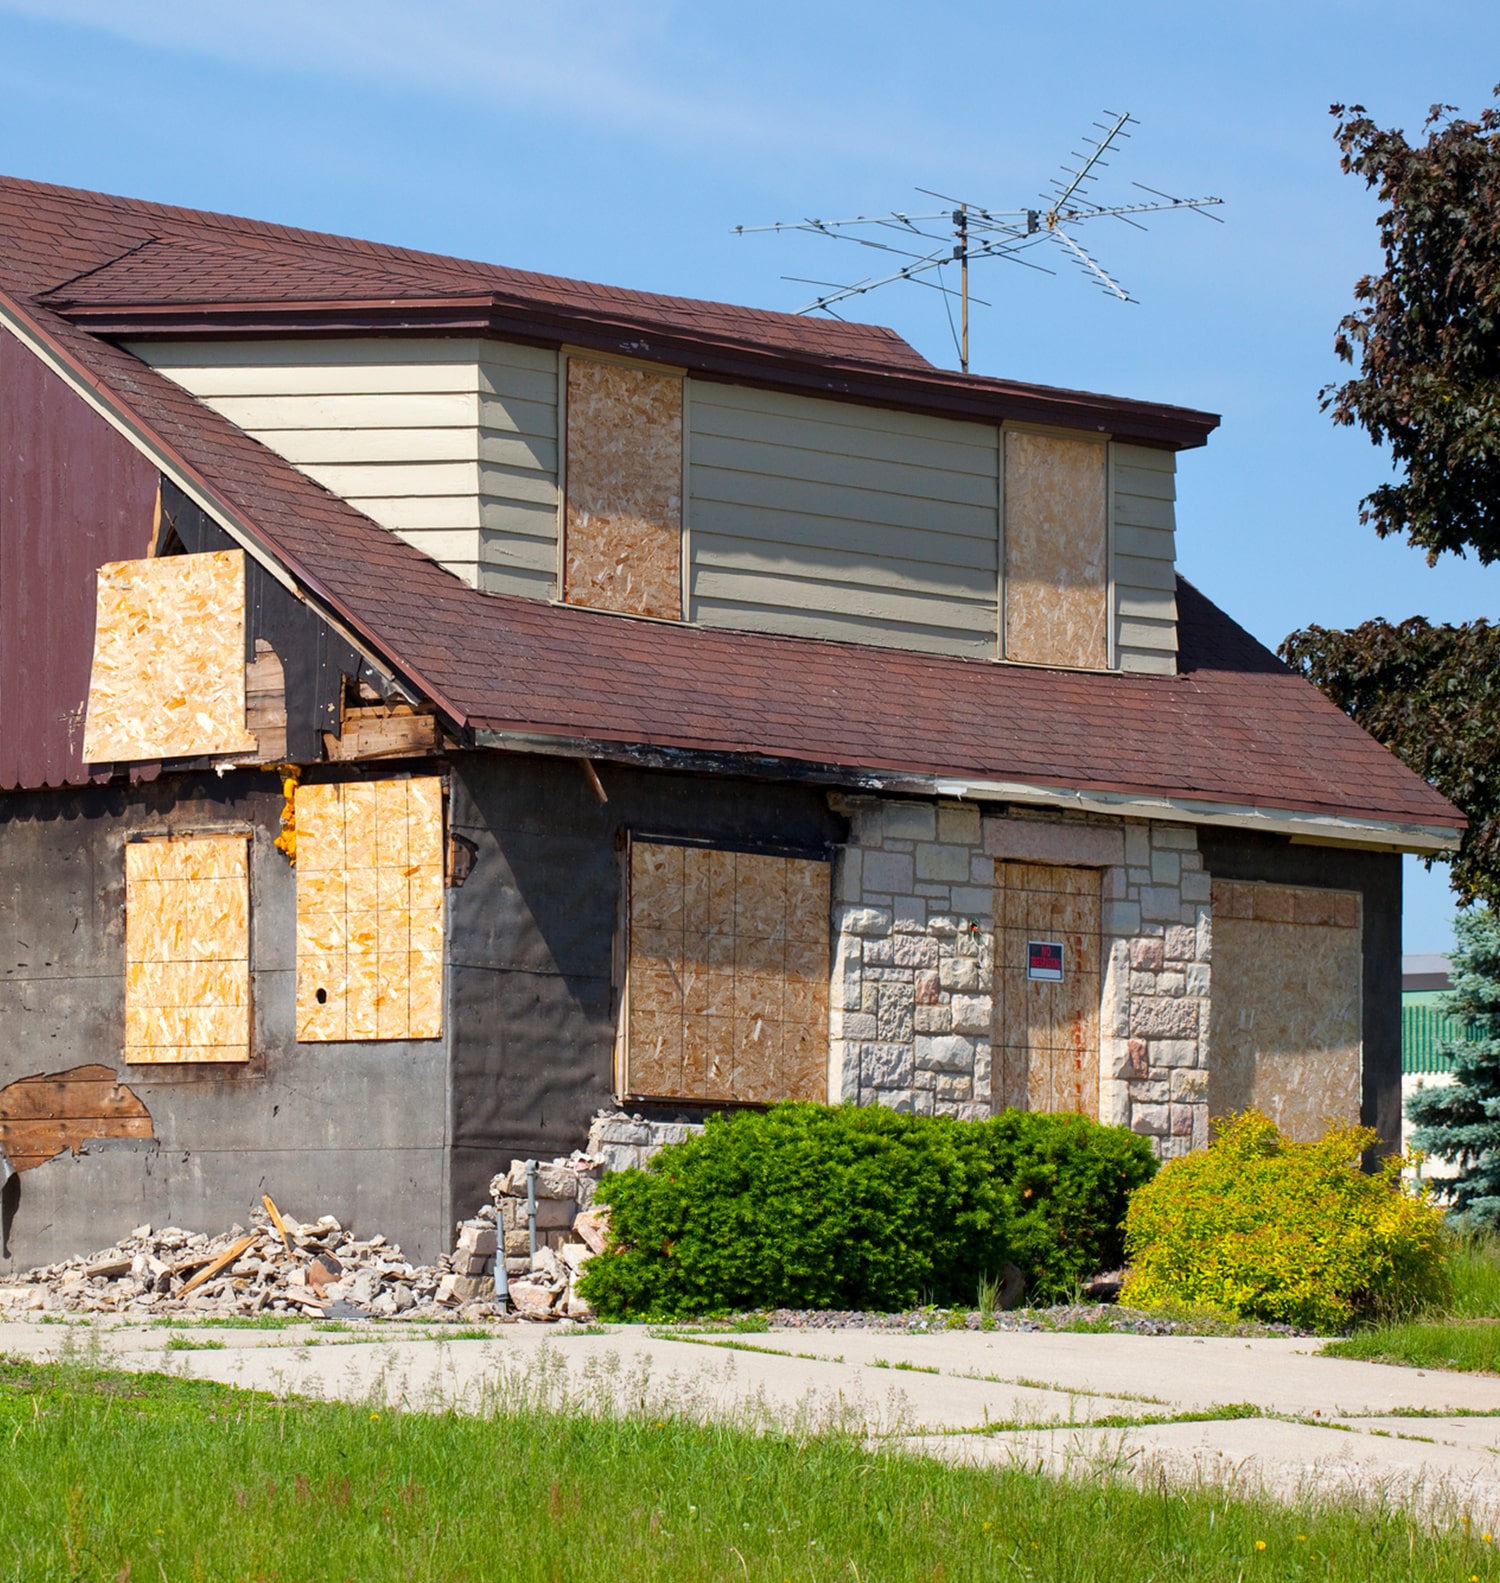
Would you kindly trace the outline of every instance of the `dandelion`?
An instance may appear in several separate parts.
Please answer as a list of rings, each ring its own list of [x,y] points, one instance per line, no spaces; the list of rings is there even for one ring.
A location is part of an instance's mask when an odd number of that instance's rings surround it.
[[[371,1412],[369,1416],[370,1421],[373,1422],[378,1421],[380,1416],[378,1412]]]
[[[1263,1551],[1267,1548],[1266,1541],[1262,1540],[1255,1540],[1255,1547],[1257,1551]]]
[[[993,1525],[992,1521],[983,1521],[982,1528],[985,1531],[992,1529]]]
[[[1491,1543],[1493,1539],[1492,1533],[1486,1532],[1482,1534],[1482,1541],[1486,1543]]]

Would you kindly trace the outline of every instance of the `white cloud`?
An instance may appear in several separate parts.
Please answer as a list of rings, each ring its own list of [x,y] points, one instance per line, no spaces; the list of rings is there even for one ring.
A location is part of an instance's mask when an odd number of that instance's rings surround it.
[[[275,72],[335,77],[458,97],[506,113],[533,111],[662,141],[780,150],[812,147],[866,158],[911,160],[914,141],[935,147],[940,141],[882,127],[878,106],[836,108],[763,70],[746,71],[744,59],[735,59],[734,31],[751,19],[744,13],[730,29],[670,0],[565,0],[424,0],[260,0],[254,5],[181,0],[0,0],[0,13],[90,29],[142,45]]]

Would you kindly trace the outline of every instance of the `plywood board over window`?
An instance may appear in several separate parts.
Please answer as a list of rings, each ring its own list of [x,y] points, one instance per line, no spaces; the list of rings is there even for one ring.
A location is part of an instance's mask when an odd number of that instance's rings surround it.
[[[1101,870],[1081,867],[1001,861],[996,864],[996,937],[994,1025],[995,1092],[997,1105],[1041,1111],[1073,1111],[1097,1117],[1099,1092],[1100,925]]]
[[[247,731],[244,632],[245,579],[244,551],[236,550],[103,564],[98,571],[95,639],[84,737],[84,760],[97,763],[256,753],[258,741]]]
[[[629,1095],[717,1103],[768,1103],[783,1099],[827,1099],[830,864],[822,860],[638,841],[631,844],[629,866],[629,937],[624,1088]]]
[[[297,842],[297,1038],[305,1043],[441,1037],[444,939],[442,783],[436,776],[406,779],[298,786],[295,799]]]
[[[1108,448],[1103,442],[1008,430],[1005,436],[1004,491],[1004,657],[1014,662],[1104,670],[1108,664]]]
[[[1357,1124],[1360,1115],[1362,1080],[1362,913],[1359,893],[1316,888],[1216,880],[1212,887],[1214,950],[1211,998],[1209,1115],[1220,1118],[1253,1107],[1268,1115],[1289,1138],[1306,1142],[1321,1136],[1330,1122]]]
[[[682,617],[683,380],[678,376],[621,364],[571,357],[567,361],[566,411],[565,598],[568,602],[628,614],[674,619]]]
[[[246,1062],[250,1052],[249,889],[248,835],[238,833],[131,842],[125,846],[126,928],[125,1061],[133,1063]]]

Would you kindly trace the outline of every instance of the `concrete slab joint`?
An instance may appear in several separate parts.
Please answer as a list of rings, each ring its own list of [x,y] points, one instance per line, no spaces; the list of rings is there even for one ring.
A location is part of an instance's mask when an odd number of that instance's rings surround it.
[[[1103,872],[1100,1119],[1147,1136],[1164,1159],[1207,1145],[1207,1080],[1211,945],[1208,882],[1192,826],[1036,813],[984,814],[972,804],[841,796],[852,834],[838,862],[830,1091],[837,1097],[925,1114],[977,1117],[990,1113],[995,932],[993,875],[996,859],[1100,868]]]

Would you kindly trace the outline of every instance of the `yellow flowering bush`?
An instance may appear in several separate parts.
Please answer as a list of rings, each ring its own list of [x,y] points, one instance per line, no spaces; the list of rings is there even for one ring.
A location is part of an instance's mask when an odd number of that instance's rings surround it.
[[[1361,1170],[1360,1156],[1377,1142],[1373,1129],[1335,1126],[1315,1143],[1285,1141],[1269,1118],[1253,1110],[1215,1124],[1218,1136],[1208,1149],[1169,1162],[1151,1182],[1133,1192],[1124,1227],[1130,1274],[1120,1300],[1135,1306],[1205,1305],[1251,1318],[1326,1332],[1343,1329],[1357,1319],[1411,1311],[1447,1296],[1447,1239],[1442,1212],[1425,1194],[1403,1189],[1400,1158],[1387,1158],[1377,1175]]]

